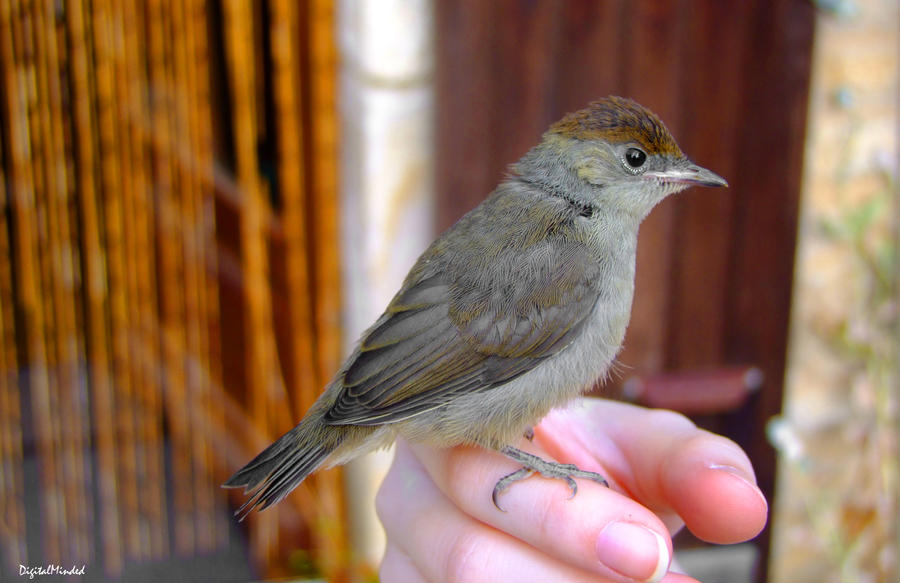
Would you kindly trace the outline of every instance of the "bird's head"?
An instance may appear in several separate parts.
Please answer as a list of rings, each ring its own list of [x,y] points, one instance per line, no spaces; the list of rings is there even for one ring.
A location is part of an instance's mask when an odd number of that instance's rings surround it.
[[[693,185],[708,186],[727,186],[727,182],[716,174],[691,162],[683,153],[663,123],[654,113],[630,99],[612,96],[591,103],[587,108],[569,114],[551,126],[539,144],[512,168],[514,174],[533,182],[545,181],[542,185],[553,191],[568,193],[580,202],[623,211],[642,219],[662,198]]]

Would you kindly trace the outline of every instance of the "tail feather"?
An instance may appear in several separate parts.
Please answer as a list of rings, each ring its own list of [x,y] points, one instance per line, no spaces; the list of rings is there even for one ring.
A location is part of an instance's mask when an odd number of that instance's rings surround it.
[[[242,521],[254,509],[262,510],[280,501],[323,463],[334,448],[304,439],[301,425],[288,432],[265,449],[224,483],[225,488],[242,488],[249,497],[234,514]]]

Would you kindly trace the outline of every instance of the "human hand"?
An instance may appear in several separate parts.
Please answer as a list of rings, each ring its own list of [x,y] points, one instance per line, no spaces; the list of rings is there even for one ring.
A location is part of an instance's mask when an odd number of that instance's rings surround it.
[[[755,484],[754,472],[744,452],[730,440],[696,428],[687,418],[675,413],[597,399],[582,399],[566,409],[554,410],[535,429],[533,443],[523,440],[522,449],[604,475],[610,483],[610,489],[587,480],[578,480],[578,493],[573,499],[565,482],[534,477],[514,484],[499,497],[505,513],[494,507],[490,494],[497,479],[517,469],[514,462],[497,453],[471,447],[441,449],[398,442],[396,458],[378,494],[377,507],[389,539],[381,570],[382,582],[504,581],[658,581],[688,583],[695,579],[668,571],[671,554],[671,536],[685,525],[698,537],[712,543],[734,543],[753,538],[765,525],[768,505]]]

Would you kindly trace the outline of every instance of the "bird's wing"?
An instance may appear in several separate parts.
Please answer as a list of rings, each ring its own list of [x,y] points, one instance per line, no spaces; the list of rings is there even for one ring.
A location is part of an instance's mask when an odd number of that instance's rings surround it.
[[[549,252],[549,247],[535,246],[527,253],[512,254],[503,265],[511,271],[497,275],[494,282],[462,277],[450,282],[444,272],[425,277],[394,298],[380,322],[366,333],[344,374],[342,390],[325,417],[327,423],[370,425],[396,422],[444,404],[462,393],[491,389],[529,371],[540,362],[564,349],[579,333],[599,297],[591,279],[597,276],[596,261],[582,244],[570,243]]]

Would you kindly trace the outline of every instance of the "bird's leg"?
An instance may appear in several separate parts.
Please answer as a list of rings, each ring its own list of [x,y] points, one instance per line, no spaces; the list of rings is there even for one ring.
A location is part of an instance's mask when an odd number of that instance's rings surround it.
[[[573,464],[564,464],[548,461],[534,455],[510,446],[505,446],[499,451],[516,462],[521,463],[523,467],[501,478],[496,484],[493,490],[492,497],[493,503],[499,510],[503,511],[498,502],[498,496],[514,482],[527,478],[536,472],[547,478],[564,479],[572,491],[570,499],[577,494],[577,485],[574,478],[587,478],[608,487],[608,484],[604,477],[597,473],[581,470]]]

